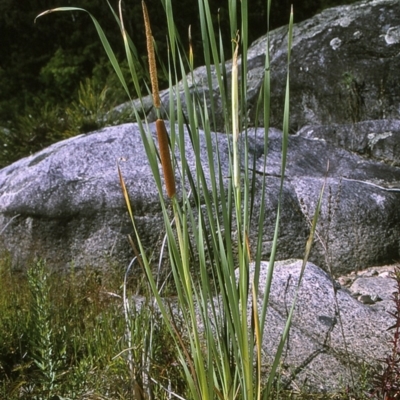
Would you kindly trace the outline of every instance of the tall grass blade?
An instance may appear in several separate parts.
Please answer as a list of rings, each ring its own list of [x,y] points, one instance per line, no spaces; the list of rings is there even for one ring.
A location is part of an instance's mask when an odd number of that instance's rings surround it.
[[[285,101],[283,122],[282,139],[281,164],[281,169],[280,186],[276,222],[268,270],[263,304],[263,308],[261,314],[261,332],[264,332],[264,327],[268,305],[273,273],[273,268],[275,260],[278,243],[279,231],[279,226],[282,203],[283,185],[284,187],[286,165],[289,134],[289,109],[290,105],[289,76],[290,76],[289,71],[293,27],[293,9],[290,15],[288,38],[288,67],[286,83]]]
[[[308,260],[315,234],[317,224],[322,204],[323,196],[326,184],[326,177],[323,184],[321,189],[312,223],[309,236],[306,245],[305,254],[303,259],[301,268],[293,300],[292,305],[288,314],[286,322],[277,350],[275,357],[269,376],[268,380],[266,393],[271,393],[273,383],[273,379],[276,373],[283,351],[285,344],[287,341],[291,325],[293,315],[297,301],[299,291],[304,273]]]

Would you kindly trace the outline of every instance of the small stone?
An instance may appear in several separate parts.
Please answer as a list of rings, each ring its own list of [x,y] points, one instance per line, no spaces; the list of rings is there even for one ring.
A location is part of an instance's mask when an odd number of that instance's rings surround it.
[[[382,298],[378,295],[375,294],[375,295],[370,296],[372,301],[375,303],[379,301],[382,301]]]
[[[361,295],[358,297],[358,301],[359,301],[364,304],[373,304],[375,303],[371,297],[370,295]]]
[[[342,40],[341,39],[336,37],[337,38],[335,38],[330,41],[330,45],[333,50],[337,50],[341,45],[342,44]]]
[[[370,270],[363,271],[362,274],[360,273],[359,275],[362,275],[364,277],[370,277],[378,275],[378,271],[375,269],[368,269]]]
[[[339,277],[338,279],[338,283],[342,286],[348,287],[351,283],[352,283],[353,279],[347,276],[343,276],[345,277]]]

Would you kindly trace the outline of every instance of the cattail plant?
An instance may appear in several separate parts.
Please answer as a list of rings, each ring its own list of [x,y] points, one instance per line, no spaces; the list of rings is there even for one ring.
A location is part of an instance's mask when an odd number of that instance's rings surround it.
[[[158,140],[161,161],[162,165],[165,184],[167,194],[170,198],[174,197],[176,191],[175,180],[170,154],[168,136],[164,120],[162,119],[156,119],[156,128]]]
[[[158,109],[160,108],[161,102],[159,95],[158,80],[156,62],[153,41],[154,40],[152,34],[150,21],[148,13],[147,7],[144,1],[142,1],[142,5],[144,21],[146,38],[147,49],[149,68],[150,77],[151,85],[152,89],[153,101],[154,106]]]
[[[174,217],[172,221],[166,202],[161,181],[157,151],[146,118],[143,122],[137,110],[133,110],[158,192],[164,224],[170,266],[176,292],[176,302],[170,307],[143,244],[135,222],[126,187],[120,171],[121,184],[136,236],[141,258],[152,293],[167,329],[174,341],[187,385],[188,398],[195,400],[233,399],[258,400],[269,398],[290,326],[294,304],[292,308],[268,376],[261,378],[262,347],[273,269],[278,239],[289,130],[289,90],[286,91],[283,123],[281,181],[268,276],[263,298],[259,298],[258,284],[263,246],[263,227],[265,223],[267,182],[266,174],[261,178],[263,193],[260,204],[257,238],[254,252],[255,272],[253,280],[249,275],[250,265],[249,233],[251,229],[252,209],[256,194],[254,186],[248,183],[257,178],[252,175],[252,162],[249,158],[247,105],[248,0],[227,0],[233,59],[230,97],[227,93],[229,81],[224,62],[225,58],[223,40],[214,29],[215,23],[208,0],[198,0],[200,31],[209,92],[214,94],[207,100],[186,74],[188,68],[193,79],[193,54],[191,34],[189,30],[189,53],[188,58],[176,31],[171,0],[159,0],[165,11],[169,51],[168,78],[170,102],[169,116],[171,140],[180,155],[179,174],[182,182],[179,203],[176,198],[175,180],[166,126],[160,115],[161,100],[159,94],[156,63],[149,17],[144,0],[142,4],[145,26],[153,102],[158,114],[156,126],[160,156],[167,195],[171,198]],[[217,80],[229,150],[228,179],[221,163],[215,121],[214,80]],[[264,112],[263,121],[269,121],[270,81],[269,40],[266,41],[265,77],[256,112]],[[123,27],[122,14],[115,18],[121,27],[128,61],[135,87],[140,87],[135,69],[135,54],[132,43]],[[124,88],[128,87],[102,30],[92,16],[107,54]],[[264,130],[264,168],[266,164],[269,122],[259,130]],[[192,146],[194,168],[189,168],[186,158],[187,146]],[[293,19],[291,14],[288,37],[288,62],[289,66]],[[303,269],[312,243],[313,228],[308,244]],[[176,315],[184,322],[178,330],[175,321]],[[69,7],[56,10],[69,11],[75,8]],[[269,16],[270,1],[266,1]],[[239,75],[239,49],[241,54]],[[186,104],[182,108],[182,95]],[[239,134],[244,140],[239,142]]]
[[[175,179],[170,155],[168,135],[164,120],[159,117],[156,121],[156,128],[160,155],[164,178],[167,194],[170,198],[174,197],[176,190]],[[150,77],[152,90],[153,102],[155,108],[159,110],[161,103],[159,92],[157,71],[153,40],[150,22],[146,5],[144,1],[142,1],[142,6],[144,19],[148,57]]]

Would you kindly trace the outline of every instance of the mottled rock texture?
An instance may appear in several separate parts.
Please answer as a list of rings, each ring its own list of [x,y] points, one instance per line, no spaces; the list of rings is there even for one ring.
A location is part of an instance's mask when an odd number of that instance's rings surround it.
[[[296,24],[293,29],[293,38],[290,67],[290,125],[293,133],[306,125],[348,124],[366,120],[393,119],[400,119],[400,93],[398,89],[400,82],[398,71],[400,67],[400,14],[397,0],[369,0],[349,5],[327,9],[309,20]],[[271,112],[271,126],[281,127],[282,122],[287,69],[288,31],[286,26],[270,32]],[[250,124],[255,124],[255,109],[265,70],[265,58],[267,38],[265,35],[253,43],[249,50],[247,60],[248,74],[247,78],[248,118]],[[208,85],[207,68],[201,67],[194,71],[193,77],[188,77],[189,86],[199,94],[201,99],[205,96],[209,105],[213,100],[216,117],[216,130],[225,130],[223,115],[224,111],[220,98],[218,82],[214,68],[211,68],[212,91]],[[150,120],[156,119],[156,113],[149,101],[145,101]],[[169,93],[165,90],[161,96],[165,109],[169,111]],[[230,84],[232,62],[226,62],[227,75],[226,82]],[[178,92],[185,110],[183,87]]]
[[[347,290],[341,288],[323,271],[312,263],[307,263],[298,294],[298,298],[293,318],[293,322],[288,341],[284,352],[282,378],[288,387],[301,388],[306,393],[308,389],[322,391],[337,391],[347,386],[354,387],[362,376],[365,365],[375,365],[390,348],[391,331],[386,331],[395,321],[387,312],[381,312],[356,300]],[[275,265],[263,342],[264,362],[268,365],[272,360],[278,346],[297,287],[302,264],[301,260],[288,260]],[[261,267],[260,284],[264,288],[269,264],[264,262]],[[259,307],[261,307],[263,291],[259,292]],[[382,278],[387,284],[391,285],[390,278]],[[387,307],[394,312],[394,303]]]
[[[117,167],[118,162],[125,178],[139,230],[148,255],[158,256],[164,229],[156,186],[145,152],[137,124],[125,124],[60,142],[30,157],[23,159],[0,171],[0,218],[3,246],[12,253],[15,263],[23,264],[30,258],[37,255],[62,268],[71,263],[80,266],[88,265],[102,267],[113,261],[127,264],[133,255],[127,240],[127,234],[132,232],[118,178]],[[399,259],[400,217],[400,169],[381,162],[373,161],[322,140],[290,136],[288,150],[288,161],[283,189],[281,222],[277,258],[282,259],[302,257],[319,194],[326,176],[326,186],[317,239],[310,259],[322,267],[337,274]],[[264,131],[249,130],[248,137],[251,170],[250,177],[254,182],[253,230],[250,235],[250,245],[255,249],[263,176],[266,176],[266,211],[263,226],[263,258],[268,260],[274,231],[281,172],[281,132],[272,128],[269,133],[269,145],[267,167],[263,167]],[[229,179],[229,135],[213,134],[214,153],[218,142],[219,160],[226,185]],[[206,179],[209,183],[210,174],[204,133],[199,131],[200,154]],[[192,174],[196,176],[195,157],[189,134],[185,130],[186,158]],[[182,182],[176,174],[178,193]],[[155,124],[149,124],[150,132],[155,132]],[[180,154],[176,151],[178,166]]]
[[[324,140],[334,145],[373,159],[395,166],[400,166],[400,120],[390,120],[383,119],[379,120],[370,120],[352,124],[337,124],[314,126],[304,126],[297,134],[300,136],[308,138]]]

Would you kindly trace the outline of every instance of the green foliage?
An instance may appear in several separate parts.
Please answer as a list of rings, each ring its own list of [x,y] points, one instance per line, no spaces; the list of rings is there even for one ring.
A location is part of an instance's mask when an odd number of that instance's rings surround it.
[[[36,99],[33,107],[29,108],[27,113],[16,118],[15,123],[8,128],[0,128],[0,167],[5,166],[23,157],[30,155],[56,142],[78,134],[90,132],[105,126],[116,125],[131,120],[130,112],[116,113],[111,112],[117,103],[120,93],[115,94],[108,85],[101,87],[95,78],[89,78],[79,84],[78,99],[74,101],[66,108]]]
[[[62,48],[58,48],[55,53],[46,65],[40,70],[40,80],[46,88],[46,97],[53,99],[66,99],[70,98],[71,94],[75,92],[76,85],[76,81],[79,81],[83,73],[82,69],[79,67],[82,63],[83,57],[82,55],[78,56],[76,55],[72,56],[66,53]]]
[[[66,350],[64,346],[62,335],[58,336],[54,330],[53,316],[54,312],[54,306],[51,301],[50,290],[51,289],[45,267],[44,262],[39,262],[28,271],[28,287],[30,291],[31,298],[29,314],[30,318],[29,325],[29,342],[30,356],[39,374],[38,380],[41,386],[40,391],[44,393],[46,397],[51,398],[57,391],[59,376],[62,366],[65,362]],[[61,339],[59,344],[57,339]]]
[[[64,117],[65,112],[59,107],[48,103],[43,104],[39,99],[32,108],[30,108],[27,114],[22,115],[17,118],[15,124],[9,128],[0,128],[0,165],[5,166],[10,163],[44,148],[57,141],[65,138],[64,132],[68,129],[68,124]]]
[[[89,23],[88,16],[77,12],[62,15],[33,23],[35,16],[45,9],[65,5],[62,0],[39,0],[21,1],[1,0],[0,5],[0,127],[14,128],[14,123],[18,116],[31,114],[31,110],[35,105],[36,98],[40,98],[42,104],[50,103],[57,107],[64,108],[74,101],[80,82],[95,75],[95,71],[104,67],[102,48],[96,37],[96,31]],[[199,15],[197,11],[197,0],[172,0],[175,24],[184,46],[188,47],[188,25],[192,26],[195,66],[203,65],[202,40]],[[354,0],[281,0],[271,2],[272,17],[269,23],[271,29],[286,24],[291,4],[294,4],[296,23],[329,6],[350,3]],[[123,58],[124,51],[120,38],[120,31],[111,14],[107,1],[87,0],[79,0],[79,6],[90,11],[100,20],[113,48],[119,59]],[[139,55],[145,55],[145,41],[140,2],[125,0],[123,4],[126,21],[125,27],[128,33],[135,41]],[[267,14],[264,0],[254,0],[248,10],[249,26],[248,38],[249,43],[267,31]],[[165,37],[164,12],[157,2],[149,2],[148,6],[153,22],[153,35],[157,43],[162,61],[166,64],[168,55]],[[210,13],[215,30],[218,31],[218,19],[224,39],[225,52],[229,50],[231,37],[229,25],[229,12],[226,0],[214,0],[210,5]],[[117,2],[112,2],[112,7],[117,8]],[[107,81],[101,80],[103,87]]]
[[[67,275],[52,273],[43,261],[33,264],[26,274],[13,271],[7,258],[3,257],[0,262],[0,398],[11,400],[22,398],[28,400],[59,398],[70,399],[136,399],[135,390],[152,391],[158,400],[166,398],[165,391],[158,386],[153,388],[150,378],[155,377],[159,384],[174,389],[183,386],[182,378],[176,367],[176,356],[173,345],[158,316],[151,306],[137,308],[132,293],[132,283],[127,282],[125,300],[129,306],[129,312],[124,318],[122,303],[122,270],[110,267],[110,272],[102,273],[89,270],[77,272],[72,269]],[[131,350],[133,358],[127,357]]]
[[[116,104],[111,103],[109,97],[110,88],[106,86],[101,89],[96,86],[95,81],[88,79],[83,83],[81,81],[78,94],[78,101],[74,101],[66,110],[66,115],[69,126],[65,133],[70,136],[83,133],[94,131],[102,127],[113,123],[111,117],[106,118],[108,114]]]

